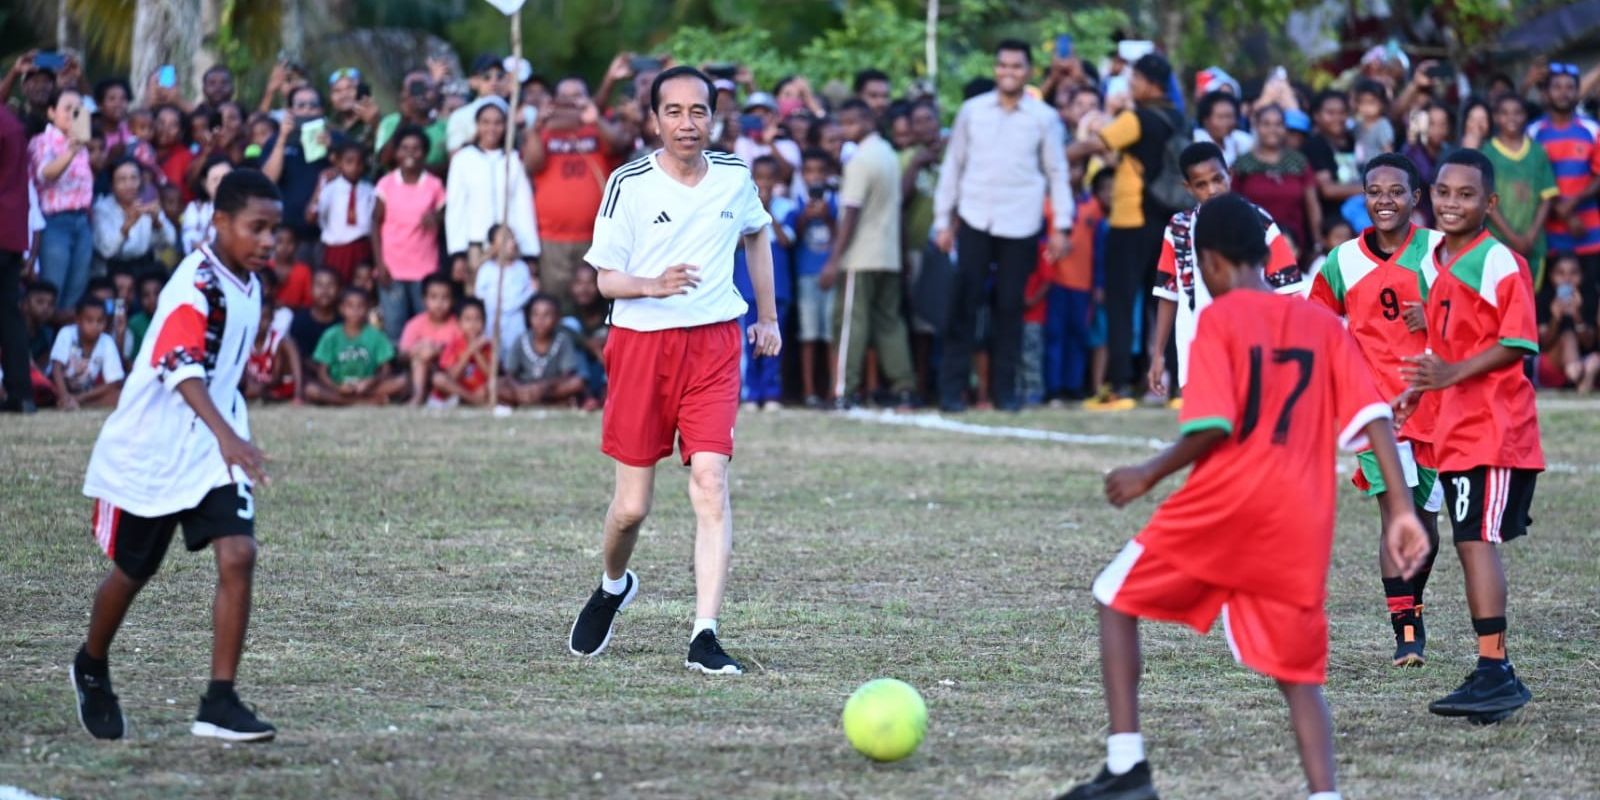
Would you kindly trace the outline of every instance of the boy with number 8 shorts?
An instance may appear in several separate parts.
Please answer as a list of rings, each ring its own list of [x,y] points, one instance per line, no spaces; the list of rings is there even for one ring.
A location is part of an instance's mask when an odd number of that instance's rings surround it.
[[[1334,247],[1312,284],[1309,299],[1346,319],[1349,331],[1370,368],[1374,383],[1386,399],[1393,401],[1405,396],[1408,387],[1401,373],[1405,357],[1420,354],[1428,347],[1421,306],[1424,294],[1423,275],[1444,234],[1412,224],[1411,217],[1424,185],[1414,164],[1405,155],[1386,153],[1370,158],[1362,169],[1366,208],[1373,224],[1357,238]],[[1426,636],[1422,618],[1424,591],[1438,547],[1437,516],[1442,497],[1432,447],[1438,396],[1425,397],[1397,430],[1406,482],[1432,545],[1422,569],[1409,580],[1400,575],[1399,566],[1390,562],[1380,547],[1380,574],[1396,645],[1392,661],[1395,666],[1423,666]],[[1369,496],[1380,498],[1388,489],[1372,451],[1357,453],[1358,468],[1352,482]],[[1381,530],[1387,527],[1384,504],[1379,503]]]
[[[1205,633],[1220,615],[1230,648],[1241,663],[1276,680],[1287,702],[1312,800],[1336,800],[1332,724],[1322,693],[1328,650],[1325,598],[1335,510],[1334,450],[1371,444],[1385,479],[1395,486],[1403,481],[1389,408],[1372,384],[1369,369],[1337,317],[1296,297],[1275,295],[1262,270],[1268,254],[1260,212],[1240,196],[1225,193],[1202,204],[1193,230],[1200,275],[1215,300],[1200,318],[1189,356],[1191,365],[1178,442],[1144,464],[1113,470],[1105,479],[1107,498],[1119,507],[1141,496],[1171,472],[1196,464],[1186,484],[1163,503],[1149,522],[1097,578],[1092,589],[1099,608],[1102,672],[1110,721],[1106,764],[1096,778],[1069,791],[1062,800],[1152,800],[1157,797],[1139,729],[1137,686],[1142,669],[1138,635],[1139,619],[1179,622]],[[1409,576],[1426,556],[1429,543],[1406,491],[1383,495],[1390,516],[1384,547]]]
[[[236,170],[223,179],[214,196],[214,243],[201,245],[176,268],[164,289],[115,411],[105,421],[88,466],[83,492],[95,501],[92,534],[114,565],[95,593],[87,637],[70,669],[80,723],[96,739],[120,739],[128,727],[110,680],[107,651],[136,595],[156,572],[177,529],[182,526],[184,543],[191,552],[211,546],[217,563],[211,681],[190,731],[195,735],[233,741],[263,741],[275,736],[275,729],[242,703],[233,688],[248,621],[255,554],[253,482],[265,482],[264,455],[251,443],[245,403],[238,390],[260,325],[262,289],[254,273],[269,266],[283,207],[273,181],[256,170]]]
[[[1507,585],[1497,545],[1526,534],[1536,478],[1544,465],[1533,386],[1522,368],[1522,357],[1539,352],[1531,273],[1523,259],[1488,233],[1484,222],[1497,205],[1492,164],[1481,152],[1463,148],[1444,159],[1432,188],[1434,214],[1445,239],[1426,266],[1429,288],[1425,310],[1429,351],[1409,358],[1403,374],[1416,392],[1438,394],[1435,449],[1457,553],[1463,568],[1469,610],[1478,640],[1477,666],[1458,689],[1428,706],[1438,716],[1465,716],[1478,723],[1498,722],[1531,700],[1532,694],[1517,676],[1505,652]]]

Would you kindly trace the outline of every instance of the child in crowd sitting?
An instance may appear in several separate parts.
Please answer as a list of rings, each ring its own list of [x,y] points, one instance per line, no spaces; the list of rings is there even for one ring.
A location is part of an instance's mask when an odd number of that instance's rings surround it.
[[[1592,393],[1600,373],[1600,352],[1596,352],[1595,311],[1586,307],[1581,289],[1583,276],[1579,258],[1568,251],[1552,256],[1547,284],[1535,300],[1541,351],[1538,363],[1539,385],[1546,388],[1574,387],[1580,394]]]
[[[161,186],[158,191],[158,198],[163,215],[174,231],[182,229],[182,217],[185,205],[182,187],[174,183],[168,183]],[[152,252],[157,262],[168,270],[174,269],[184,256],[176,236],[165,238],[156,244]]]
[[[585,382],[579,371],[580,365],[578,349],[572,338],[558,329],[559,305],[552,296],[537,295],[526,306],[527,328],[517,340],[506,359],[508,377],[500,387],[500,402],[514,406],[539,405],[568,405],[584,395]]]
[[[341,324],[329,328],[322,336],[313,354],[315,381],[308,381],[303,395],[314,403],[337,406],[360,405],[385,405],[393,398],[405,395],[408,376],[391,374],[390,365],[396,353],[388,338],[368,321],[371,302],[369,295],[359,289],[346,288],[340,300],[339,309]]]
[[[121,313],[117,312],[118,305],[116,284],[113,278],[104,276],[91,279],[87,284],[84,297],[92,299],[101,304],[106,312],[105,332],[122,360],[125,373],[131,361],[132,333],[128,328],[127,311],[127,300],[123,300]]]
[[[320,226],[323,246],[322,265],[335,270],[346,284],[350,283],[357,264],[371,263],[373,256],[371,244],[372,215],[375,199],[373,183],[364,179],[366,168],[366,154],[363,146],[353,141],[345,141],[335,149],[334,164],[337,174],[321,184],[307,210],[307,220]]]
[[[312,269],[295,257],[300,243],[294,227],[281,223],[274,231],[275,241],[272,270],[279,284],[278,303],[283,307],[291,309],[301,309],[309,307],[312,302]]]
[[[442,369],[441,358],[445,352],[465,349],[466,341],[461,327],[452,311],[454,296],[451,282],[445,276],[434,274],[424,280],[424,310],[406,323],[399,340],[400,353],[409,363],[411,382],[411,406],[420,406],[427,399],[435,370]]]
[[[832,252],[832,242],[837,216],[837,204],[829,185],[836,172],[836,162],[825,150],[809,149],[802,156],[802,179],[807,187],[807,196],[799,199],[798,207],[791,212],[787,225],[794,232],[796,241],[794,265],[797,278],[800,354],[803,393],[807,407],[820,408],[823,403],[816,382],[818,357],[825,361],[829,380],[825,389],[832,386],[835,359],[832,354],[832,311],[834,304],[834,290],[820,288],[819,277]]]
[[[479,267],[474,283],[474,296],[482,300],[485,306],[487,325],[492,326],[497,314],[499,318],[499,329],[488,328],[491,338],[495,338],[497,347],[505,356],[526,327],[523,309],[538,291],[538,284],[525,261],[521,259],[516,238],[511,229],[503,225],[495,224],[488,230],[489,256]]]
[[[311,292],[311,305],[295,311],[290,333],[302,355],[314,353],[324,333],[339,321],[338,304],[342,289],[337,273],[323,267],[313,273]]]
[[[58,290],[53,283],[40,280],[29,285],[23,302],[24,321],[28,333],[30,355],[36,366],[46,370],[49,366],[49,355],[56,337],[55,321]]]
[[[50,376],[59,408],[65,411],[75,410],[81,407],[115,407],[125,375],[121,357],[106,330],[108,320],[104,301],[86,295],[76,306],[76,322],[61,329],[50,354],[51,364]]]
[[[147,273],[137,280],[137,293],[138,299],[137,310],[128,317],[128,329],[133,338],[131,353],[135,355],[140,351],[145,336],[153,317],[160,294],[165,285],[166,277],[158,273]]]
[[[563,327],[575,337],[578,344],[582,363],[580,370],[584,377],[588,396],[603,400],[607,384],[604,363],[604,348],[608,337],[610,304],[599,292],[597,284],[598,275],[593,267],[583,263],[575,272],[572,283],[569,288],[575,308],[574,314],[561,320]]]
[[[487,386],[491,372],[498,369],[495,347],[485,332],[486,313],[483,302],[477,298],[467,298],[462,305],[459,321],[461,337],[439,356],[440,370],[432,374],[433,402],[448,404],[460,402],[476,406],[487,405],[490,401]]]
[[[243,393],[247,400],[260,400],[264,402],[289,401],[298,406],[304,403],[303,370],[299,351],[289,334],[294,313],[277,303],[277,281],[272,270],[262,270],[258,275],[262,291],[261,319],[250,357],[247,361]]]

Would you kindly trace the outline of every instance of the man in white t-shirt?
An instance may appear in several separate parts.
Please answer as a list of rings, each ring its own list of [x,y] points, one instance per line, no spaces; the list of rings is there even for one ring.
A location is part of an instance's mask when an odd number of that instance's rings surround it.
[[[240,701],[233,687],[249,617],[255,555],[253,482],[265,481],[264,456],[251,442],[246,407],[239,388],[261,319],[262,289],[253,272],[268,267],[283,206],[277,186],[259,171],[240,168],[223,179],[215,194],[214,244],[202,244],[175,269],[161,293],[152,321],[113,413],[105,421],[90,459],[82,492],[94,500],[93,535],[113,566],[95,593],[86,638],[70,667],[80,723],[96,739],[123,738],[127,725],[111,683],[108,660],[111,643],[136,595],[157,571],[179,526],[187,550],[213,549],[217,565],[210,681],[190,733],[199,736],[239,742],[271,740],[276,731]]]
[[[707,151],[716,95],[711,79],[693,67],[676,67],[659,73],[651,87],[651,107],[664,147],[614,171],[606,186],[586,261],[597,268],[599,292],[614,301],[606,357],[608,392],[603,419],[602,452],[616,460],[616,489],[605,520],[602,581],[576,619],[569,635],[569,649],[577,655],[599,655],[610,641],[615,616],[637,596],[638,578],[627,567],[642,523],[651,507],[656,462],[672,453],[675,439],[683,462],[691,468],[690,495],[697,522],[695,555],[696,617],[685,667],[707,674],[741,675],[743,666],[724,652],[717,637],[717,618],[723,597],[733,539],[727,476],[740,391],[740,319],[748,307],[733,284],[734,250],[743,241],[757,301],[758,320],[747,332],[758,356],[777,356],[781,346],[774,291],[768,216],[745,162],[730,154]]]

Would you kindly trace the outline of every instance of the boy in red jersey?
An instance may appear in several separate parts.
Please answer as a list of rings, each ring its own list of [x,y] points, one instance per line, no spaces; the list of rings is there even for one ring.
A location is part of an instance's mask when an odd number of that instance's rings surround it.
[[[1544,469],[1534,390],[1522,367],[1522,357],[1539,352],[1531,274],[1522,258],[1489,235],[1484,222],[1497,203],[1492,164],[1477,150],[1461,150],[1444,159],[1432,189],[1435,218],[1446,238],[1428,264],[1429,289],[1426,310],[1429,352],[1410,357],[1404,375],[1417,393],[1438,393],[1435,449],[1479,648],[1477,668],[1458,689],[1428,707],[1441,716],[1468,716],[1476,722],[1497,722],[1528,702],[1532,694],[1517,677],[1506,655],[1506,582],[1497,545],[1526,533],[1537,473]]]
[[[1336,317],[1297,298],[1275,295],[1262,270],[1268,254],[1259,213],[1247,200],[1227,193],[1204,203],[1194,231],[1202,278],[1215,301],[1200,319],[1190,353],[1191,367],[1178,442],[1144,464],[1116,469],[1106,476],[1106,497],[1119,507],[1146,493],[1162,478],[1193,463],[1196,469],[1093,583],[1099,609],[1102,671],[1110,720],[1106,765],[1095,779],[1066,793],[1062,800],[1153,800],[1156,796],[1138,725],[1139,618],[1179,622],[1205,633],[1221,615],[1230,647],[1242,664],[1276,679],[1288,704],[1312,800],[1336,800],[1331,718],[1322,696],[1327,656],[1326,584],[1334,520],[1334,450],[1370,443],[1385,479],[1397,486],[1403,479],[1389,408],[1373,386],[1368,367]],[[1382,496],[1391,516],[1384,546],[1409,575],[1427,555],[1428,541],[1405,491]]]
[[[1421,311],[1424,272],[1444,234],[1411,224],[1411,216],[1423,186],[1415,165],[1405,156],[1388,152],[1369,159],[1363,168],[1365,203],[1373,224],[1359,236],[1334,248],[1313,282],[1309,299],[1344,317],[1383,397],[1392,401],[1404,396],[1408,387],[1400,372],[1404,358],[1426,351],[1427,337]],[[1423,568],[1410,580],[1401,577],[1398,565],[1390,562],[1380,548],[1380,572],[1396,645],[1392,661],[1395,666],[1423,666],[1426,633],[1422,621],[1423,593],[1438,548],[1437,515],[1442,498],[1432,448],[1437,395],[1429,395],[1397,431],[1403,468],[1416,507],[1433,546]],[[1353,483],[1372,497],[1381,497],[1387,489],[1372,451],[1357,453],[1358,467]],[[1386,506],[1379,502],[1382,530],[1387,528]]]

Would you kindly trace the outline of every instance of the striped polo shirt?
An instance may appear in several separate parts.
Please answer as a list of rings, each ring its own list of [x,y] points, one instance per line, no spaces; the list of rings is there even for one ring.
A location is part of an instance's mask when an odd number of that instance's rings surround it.
[[[1547,118],[1536,121],[1529,127],[1529,135],[1543,147],[1552,165],[1560,193],[1564,198],[1576,195],[1589,185],[1600,172],[1600,124],[1588,119],[1575,117],[1564,126],[1557,126]],[[1552,216],[1547,223],[1547,244],[1551,252],[1574,251],[1582,255],[1600,253],[1600,202],[1592,198],[1578,206],[1577,215],[1584,229],[1582,237],[1572,237],[1564,220]]]

